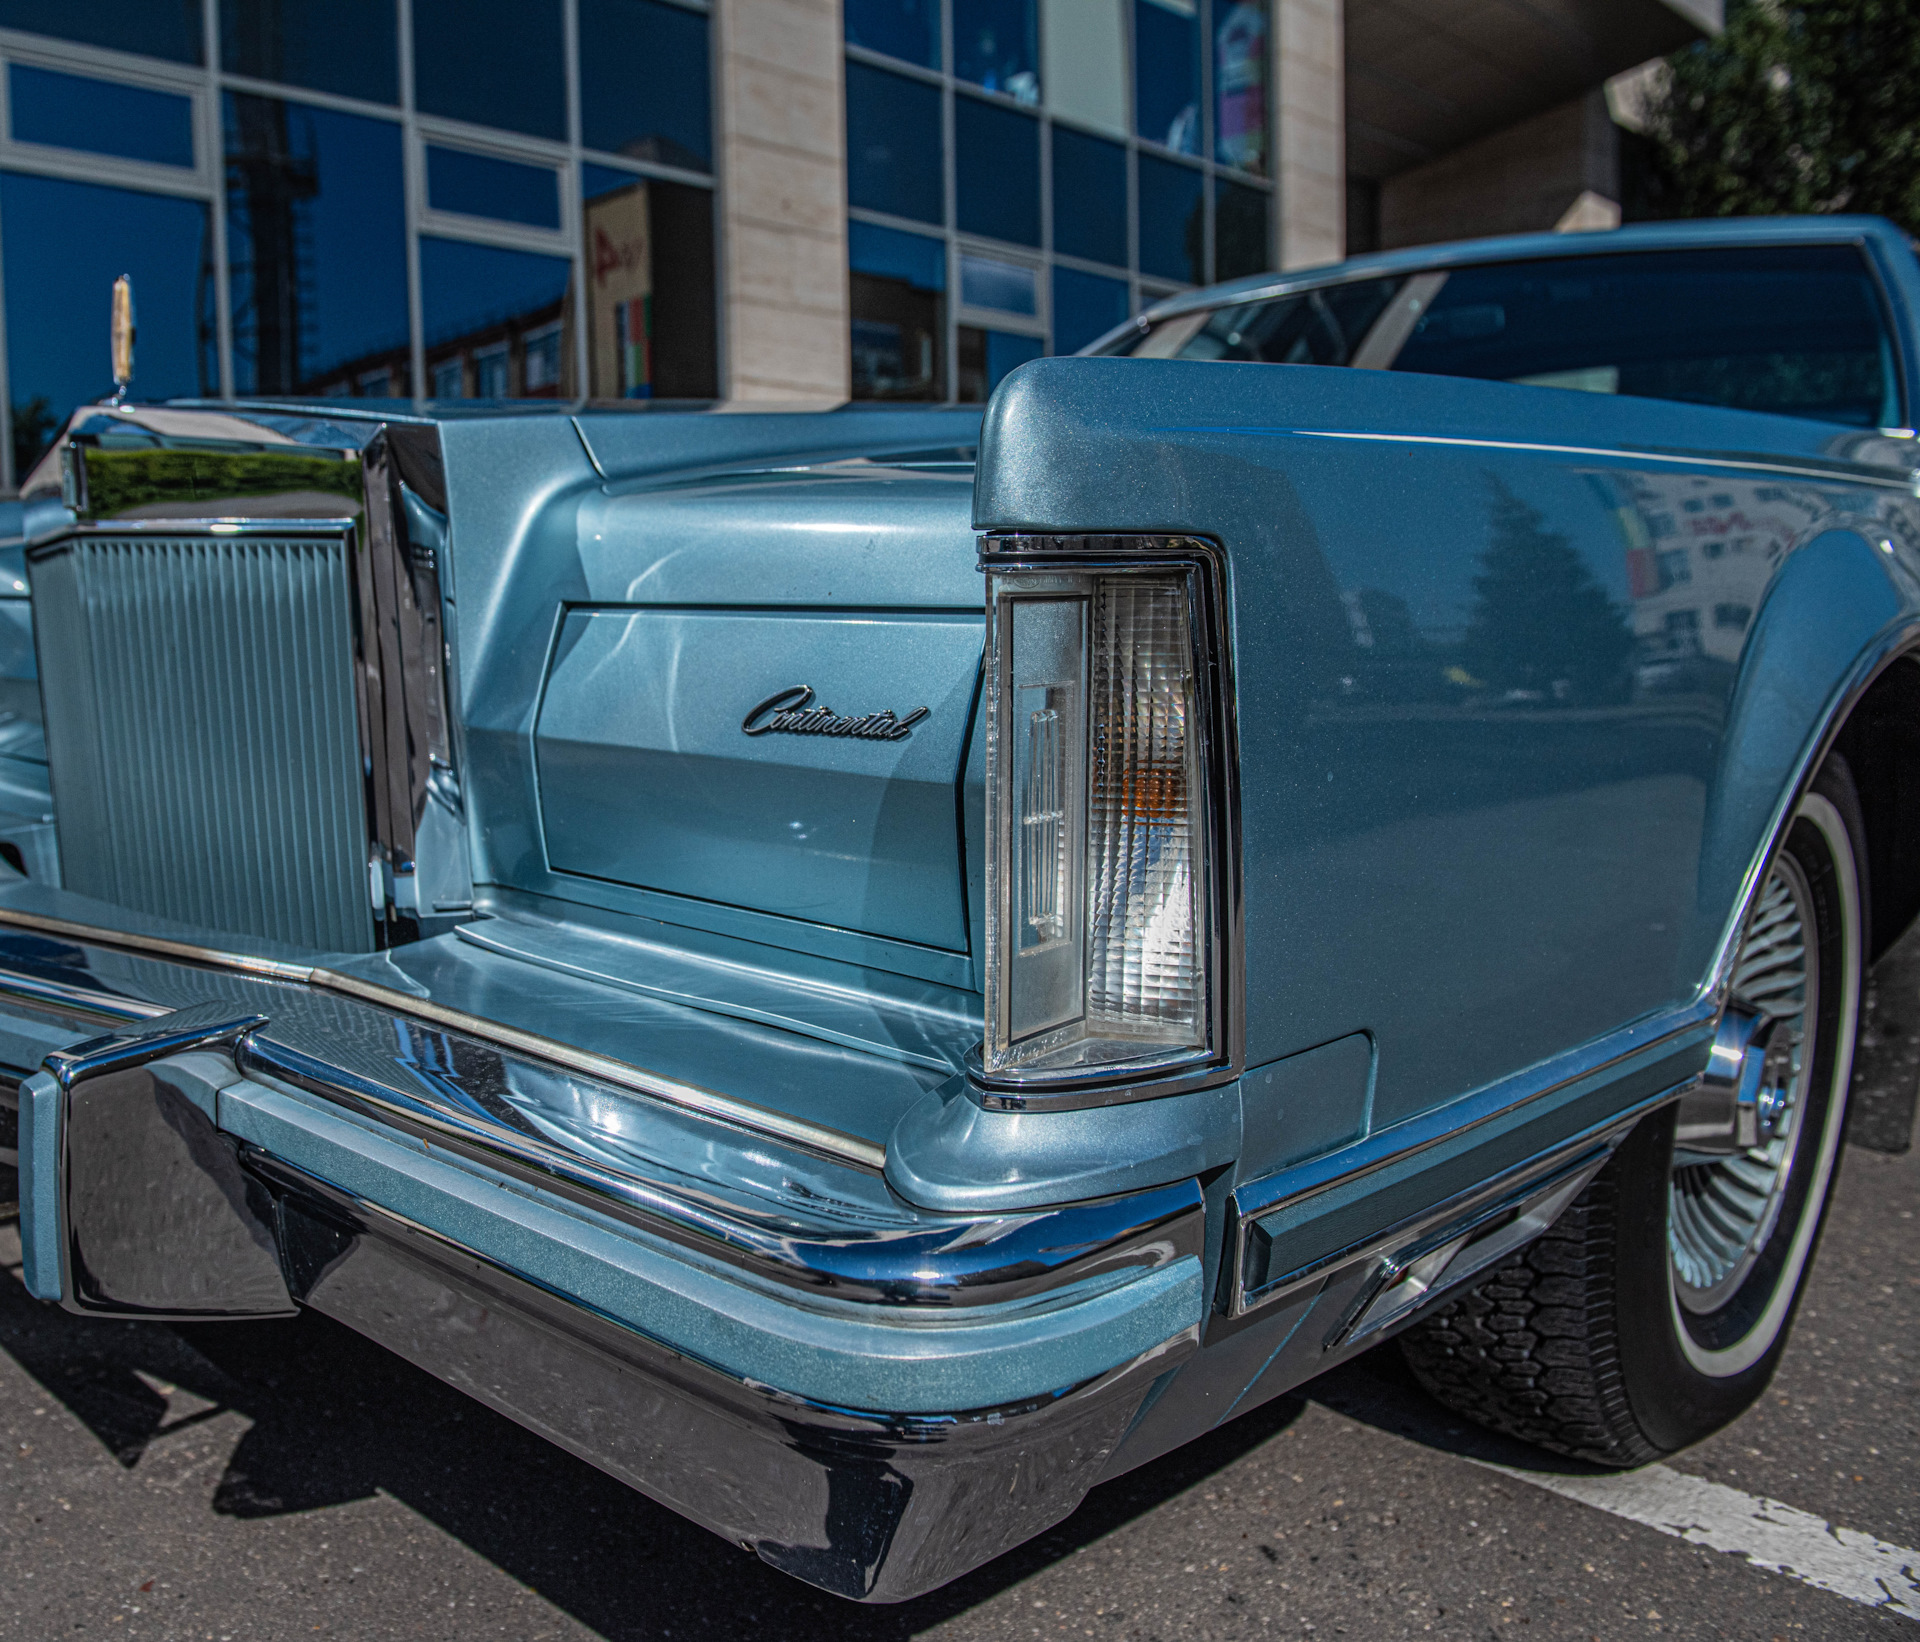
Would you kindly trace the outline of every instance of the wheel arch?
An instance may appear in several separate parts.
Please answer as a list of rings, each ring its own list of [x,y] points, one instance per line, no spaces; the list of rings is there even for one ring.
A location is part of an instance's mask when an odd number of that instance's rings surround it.
[[[1699,953],[1703,995],[1722,991],[1749,908],[1805,790],[1829,753],[1838,747],[1860,778],[1860,758],[1881,762],[1873,807],[1862,796],[1869,829],[1865,908],[1870,951],[1877,951],[1920,910],[1920,852],[1896,850],[1901,825],[1920,825],[1920,609],[1895,576],[1884,549],[1853,528],[1824,531],[1791,554],[1769,588],[1744,648],[1708,799],[1698,872],[1700,931],[1713,937],[1711,951]],[[1890,873],[1884,912],[1875,885],[1875,856],[1883,852],[1902,861]],[[1902,727],[1911,706],[1912,733]]]
[[[1902,935],[1920,912],[1920,647],[1896,652],[1871,680],[1832,737],[1832,747],[1847,759],[1859,798],[1866,837],[1868,960],[1875,958]]]

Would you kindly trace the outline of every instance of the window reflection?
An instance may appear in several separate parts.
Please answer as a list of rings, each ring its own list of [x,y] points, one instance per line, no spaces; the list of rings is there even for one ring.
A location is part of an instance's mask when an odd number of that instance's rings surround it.
[[[46,0],[0,0],[0,27],[43,34],[62,39],[196,65],[203,62],[201,0],[87,0],[83,3],[48,4]]]
[[[946,397],[943,339],[945,329],[946,251],[942,241],[855,221],[849,224],[852,319],[852,398],[861,399],[926,400]]]
[[[711,195],[706,190],[637,176],[604,166],[583,166],[583,226],[588,284],[589,395],[598,398],[710,398],[718,395]]]
[[[929,68],[940,67],[940,8],[938,0],[846,0],[844,18],[845,35],[848,43]]]
[[[572,265],[569,259],[424,236],[420,240],[421,281],[428,378],[436,382],[457,363],[475,398],[570,397],[572,313],[569,299]]]
[[[1128,130],[1124,0],[1044,0],[1044,24],[1042,32],[1044,100],[1051,113],[1124,138]]]
[[[1126,153],[1121,146],[1056,125],[1052,143],[1054,246],[1057,251],[1119,267],[1126,267]]]
[[[234,92],[224,100],[229,263],[235,386],[243,395],[339,392],[374,371],[389,371],[405,393],[410,369],[401,142],[398,124]],[[140,291],[144,340],[146,295]]]
[[[390,104],[398,103],[397,39],[394,0],[220,0],[221,64],[228,72]]]
[[[984,402],[1007,374],[1020,365],[1042,356],[1044,349],[1040,338],[962,325],[957,337],[958,399],[962,402]]]
[[[119,157],[190,168],[194,163],[192,104],[187,97],[13,63],[9,66],[8,83],[12,137],[17,141],[51,145]]]
[[[1136,129],[1140,137],[1181,153],[1200,155],[1200,39],[1197,15],[1192,0],[1135,0]]]
[[[846,92],[849,200],[854,206],[937,224],[944,218],[940,94],[934,86],[849,61],[846,68]]]
[[[1036,247],[1040,245],[1039,144],[1038,121],[1026,114],[968,96],[955,98],[954,115],[957,224],[961,231]]]
[[[0,175],[0,218],[5,219],[4,272],[7,353],[11,390],[16,480],[24,476],[72,409],[112,392],[107,346],[112,282],[122,272],[131,275],[137,295],[139,327],[134,390],[143,398],[216,393],[209,212],[200,202],[89,184],[9,173]]]
[[[558,175],[551,167],[524,164],[468,151],[429,146],[426,150],[429,205],[434,209],[556,229],[560,226]]]
[[[1129,294],[1126,282],[1057,266],[1053,273],[1053,352],[1063,354],[1074,353],[1129,318]]]
[[[1197,169],[1141,154],[1138,160],[1139,215],[1139,267],[1143,273],[1195,284],[1206,284],[1202,175]]]
[[[567,138],[561,0],[413,0],[416,102],[422,112],[559,140]]]
[[[1220,162],[1258,175],[1266,172],[1268,119],[1267,111],[1268,19],[1265,0],[1215,0],[1214,21],[1215,155]]]
[[[656,0],[581,0],[579,11],[582,141],[587,147],[702,172],[710,170],[712,153],[708,53],[709,20],[706,14]]]
[[[1030,105],[1039,101],[1038,36],[1035,0],[953,0],[955,76]]]
[[[1031,316],[1037,312],[1036,271],[1032,266],[964,252],[960,258],[961,301],[965,306],[995,309],[1008,313]]]

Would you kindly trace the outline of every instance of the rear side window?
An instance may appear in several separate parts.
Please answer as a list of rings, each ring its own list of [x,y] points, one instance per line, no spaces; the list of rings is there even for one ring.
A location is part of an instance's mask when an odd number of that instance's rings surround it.
[[[1725,406],[1859,426],[1890,426],[1901,420],[1894,361],[1875,284],[1857,247],[1797,246],[1598,254],[1461,268],[1351,284],[1169,320],[1134,345],[1136,355],[1358,365]],[[1178,325],[1189,333],[1176,339],[1161,332]]]

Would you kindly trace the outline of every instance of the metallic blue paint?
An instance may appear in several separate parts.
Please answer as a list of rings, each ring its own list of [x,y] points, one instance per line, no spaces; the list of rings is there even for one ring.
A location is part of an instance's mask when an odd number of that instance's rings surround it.
[[[961,952],[967,948],[955,788],[973,705],[982,643],[981,618],[883,610],[767,611],[653,606],[569,611],[561,626],[536,734],[543,828],[550,868]],[[744,712],[781,688],[780,677],[841,715],[926,709],[926,716],[899,741],[743,733]]]
[[[974,518],[979,529],[1206,532],[1229,558],[1241,749],[1247,1061],[1256,1064],[1364,1029],[1378,1046],[1371,1122],[1386,1127],[1655,1011],[1687,1002],[1704,986],[1790,771],[1861,654],[1909,625],[1920,542],[1907,442],[1864,437],[1782,418],[1538,388],[1305,367],[1081,359],[1025,366],[989,407]],[[1728,659],[1627,673],[1636,554],[1698,494],[1718,515],[1759,515]],[[1565,583],[1601,589],[1619,614],[1583,625],[1578,596],[1508,599],[1522,624],[1483,635],[1486,657],[1547,655],[1559,673],[1538,689],[1442,677],[1443,641],[1471,625],[1482,582],[1532,557],[1556,562]],[[1774,631],[1799,636],[1797,678],[1777,683],[1770,659]]]

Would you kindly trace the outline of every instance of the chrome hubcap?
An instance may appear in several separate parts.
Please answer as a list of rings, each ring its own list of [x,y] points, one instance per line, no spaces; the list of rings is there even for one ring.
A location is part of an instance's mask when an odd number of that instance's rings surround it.
[[[1725,1157],[1705,1157],[1676,1149],[1670,1183],[1669,1242],[1676,1297],[1688,1311],[1706,1315],[1726,1304],[1742,1284],[1773,1233],[1788,1182],[1808,1074],[1812,1026],[1818,1017],[1818,969],[1807,948],[1817,929],[1810,891],[1797,862],[1784,853],[1773,865],[1751,917],[1734,967],[1732,998],[1778,1018],[1758,1095],[1758,1143]]]

